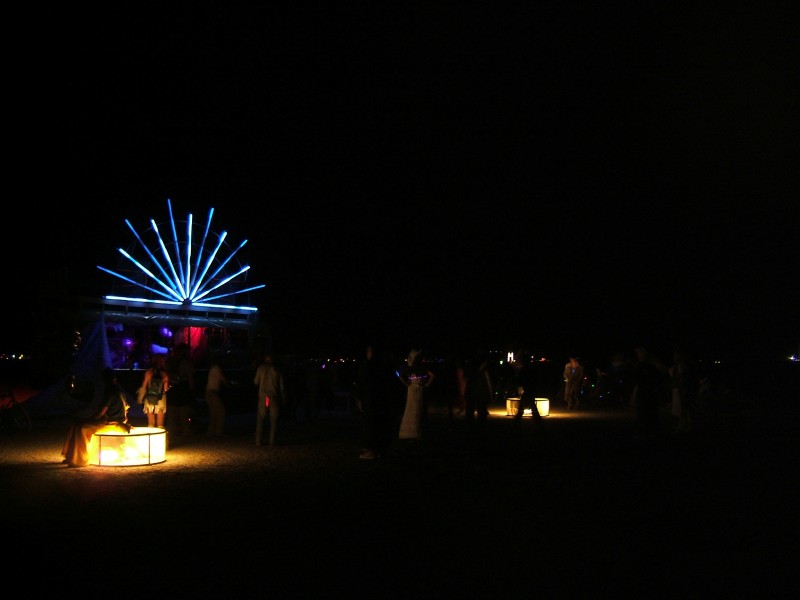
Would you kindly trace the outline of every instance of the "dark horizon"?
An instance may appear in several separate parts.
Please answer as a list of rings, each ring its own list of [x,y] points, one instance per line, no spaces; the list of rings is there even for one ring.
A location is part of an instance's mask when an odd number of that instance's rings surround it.
[[[460,343],[575,349],[580,353],[640,343],[689,345],[719,355],[794,353],[800,341],[800,259],[797,210],[797,120],[792,21],[769,7],[737,12],[699,8],[690,16],[665,8],[580,8],[562,1],[509,10],[394,7],[257,14],[161,9],[155,16],[107,6],[83,22],[73,13],[52,80],[62,82],[47,133],[18,135],[8,169],[19,195],[3,271],[18,292],[4,298],[12,322],[2,345],[18,343],[28,321],[43,322],[54,308],[47,294],[54,288],[78,295],[105,295],[111,280],[96,265],[113,268],[132,238],[124,219],[141,228],[166,218],[169,199],[178,217],[202,218],[215,207],[215,226],[228,231],[233,244],[248,239],[240,258],[252,267],[246,282],[267,284],[251,297],[282,348],[358,349],[377,336],[407,347]],[[47,205],[39,201],[39,178],[56,189]]]

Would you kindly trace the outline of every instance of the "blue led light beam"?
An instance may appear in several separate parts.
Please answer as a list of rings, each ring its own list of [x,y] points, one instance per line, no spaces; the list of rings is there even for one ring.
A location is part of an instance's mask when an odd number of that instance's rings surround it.
[[[170,225],[175,248],[174,253],[170,252],[154,219],[149,220],[161,253],[161,258],[156,256],[127,218],[125,222],[149,258],[150,265],[143,263],[121,248],[119,252],[134,264],[148,279],[138,281],[98,264],[97,268],[111,275],[163,298],[165,300],[107,295],[106,299],[171,306],[187,306],[201,308],[230,309],[256,311],[255,307],[239,305],[210,303],[214,300],[227,298],[266,287],[264,283],[238,290],[234,284],[235,280],[249,270],[250,266],[246,265],[233,272],[223,270],[245,244],[246,239],[224,259],[220,259],[220,250],[227,236],[227,230],[218,235],[210,230],[215,209],[210,208],[200,244],[193,255],[194,221],[192,214],[188,213],[186,222],[185,241],[180,240],[173,213],[171,200],[167,200]],[[152,281],[165,291],[147,285],[147,281]],[[202,271],[200,267],[205,255],[205,261]],[[215,296],[208,295],[215,291],[219,291]],[[192,270],[192,259],[196,262]],[[214,246],[206,248],[207,243]],[[160,276],[155,274],[154,270],[159,272]]]

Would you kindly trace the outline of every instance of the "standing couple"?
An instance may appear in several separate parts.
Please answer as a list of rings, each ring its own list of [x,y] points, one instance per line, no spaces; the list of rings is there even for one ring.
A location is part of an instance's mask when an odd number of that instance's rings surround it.
[[[422,436],[422,431],[426,410],[426,391],[434,380],[434,373],[424,365],[422,351],[414,349],[410,352],[405,366],[399,374],[399,380],[406,388],[405,408],[400,422],[399,435],[395,433],[395,381],[398,377],[389,354],[381,352],[375,345],[368,345],[366,351],[366,356],[359,368],[357,379],[357,394],[359,407],[363,416],[363,447],[360,455],[361,459],[372,459],[382,456],[389,449],[396,438],[403,440],[419,440]]]

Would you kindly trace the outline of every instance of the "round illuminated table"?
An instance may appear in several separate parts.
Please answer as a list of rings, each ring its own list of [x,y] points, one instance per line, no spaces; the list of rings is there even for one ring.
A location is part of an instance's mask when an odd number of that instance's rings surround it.
[[[151,427],[131,427],[130,432],[121,431],[109,426],[94,433],[88,447],[90,464],[100,466],[129,466],[156,464],[166,461],[166,429]]]

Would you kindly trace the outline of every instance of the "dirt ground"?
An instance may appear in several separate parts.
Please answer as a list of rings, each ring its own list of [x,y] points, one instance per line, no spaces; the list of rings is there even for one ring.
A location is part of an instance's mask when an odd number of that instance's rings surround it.
[[[66,468],[59,453],[70,421],[64,418],[37,419],[31,432],[0,431],[0,499],[5,512],[3,529],[13,549],[14,573],[24,590],[84,597],[100,593],[121,597],[181,598],[187,596],[246,598],[284,597],[457,598],[597,595],[632,597],[702,597],[734,592],[739,596],[787,597],[796,536],[798,454],[793,444],[797,413],[763,414],[759,419],[709,424],[685,435],[666,432],[659,440],[639,440],[632,412],[621,408],[568,412],[555,406],[538,430],[528,418],[517,431],[504,414],[492,414],[483,437],[469,433],[462,419],[450,424],[444,414],[432,413],[421,445],[396,445],[391,454],[375,461],[359,460],[360,416],[332,411],[313,421],[280,421],[280,445],[272,449],[254,446],[254,414],[229,416],[227,437],[205,437],[199,418],[194,436],[173,440],[165,462],[152,466]]]

